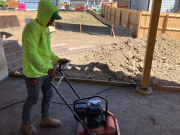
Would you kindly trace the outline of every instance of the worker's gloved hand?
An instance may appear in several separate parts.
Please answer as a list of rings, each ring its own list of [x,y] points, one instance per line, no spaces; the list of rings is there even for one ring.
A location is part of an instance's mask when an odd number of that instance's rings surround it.
[[[66,58],[62,58],[58,60],[58,63],[64,62],[62,63],[68,63],[68,60]]]
[[[55,68],[50,68],[47,73],[48,73],[48,75],[54,78],[58,75],[58,73]]]

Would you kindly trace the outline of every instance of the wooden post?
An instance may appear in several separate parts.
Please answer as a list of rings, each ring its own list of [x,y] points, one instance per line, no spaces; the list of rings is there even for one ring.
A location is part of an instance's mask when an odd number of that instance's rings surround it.
[[[167,14],[165,18],[165,20],[163,28],[163,32],[161,33],[166,33],[167,26],[168,22],[169,14]]]
[[[113,36],[113,23],[111,26],[111,36]]]
[[[120,20],[119,25],[121,25],[121,20],[122,8],[120,11]]]
[[[115,32],[114,34],[113,23],[111,26],[111,37],[112,35],[115,39]]]
[[[114,14],[114,23],[116,19],[115,20],[116,16],[116,12],[117,8],[116,7]]]
[[[134,35],[137,36],[137,38],[140,37],[141,22],[142,12],[141,10],[139,17],[138,27],[137,34],[138,35]]]
[[[112,6],[110,9],[110,22],[111,20],[111,14]]]
[[[127,0],[125,7],[126,5],[126,9],[130,8],[128,7],[129,3],[129,0]]]
[[[113,37],[115,38],[114,28],[113,31]]]
[[[54,21],[54,29],[55,27],[55,19]]]
[[[107,10],[106,11],[105,18],[107,18],[108,8],[106,8]],[[108,6],[107,5],[107,7],[108,7]]]
[[[103,9],[103,14],[105,18],[105,3],[104,5],[103,0],[102,1]]]
[[[80,33],[82,33],[81,22],[80,24]]]
[[[4,40],[2,41],[6,41],[6,35],[3,35],[2,39]]]
[[[161,7],[162,0],[153,0],[153,4],[152,9],[149,28],[148,35],[146,50],[145,58],[144,61],[144,65],[142,77],[141,88],[144,89],[148,90],[149,85],[150,75],[151,68],[153,56],[155,44],[157,31],[159,19]]]
[[[128,13],[128,17],[127,28],[131,27],[130,26],[130,13],[131,11],[129,9]]]
[[[108,81],[111,81],[112,80],[111,76],[108,76]]]
[[[104,7],[103,6],[104,6],[102,1],[102,12],[100,13],[104,15]]]

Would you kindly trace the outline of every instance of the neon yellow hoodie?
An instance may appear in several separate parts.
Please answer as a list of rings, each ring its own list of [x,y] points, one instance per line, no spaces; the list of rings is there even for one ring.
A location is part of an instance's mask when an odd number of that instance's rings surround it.
[[[57,62],[60,58],[54,54],[51,50],[50,41],[50,34],[48,26],[47,28],[46,26],[55,11],[59,12],[55,5],[51,2],[48,0],[41,0],[39,3],[38,7],[38,11],[37,18],[26,25],[23,31],[22,37],[23,51],[23,74],[27,76],[27,77],[34,78],[41,77],[47,75],[47,73],[48,69],[53,67],[51,62],[49,61],[52,60],[53,62]]]

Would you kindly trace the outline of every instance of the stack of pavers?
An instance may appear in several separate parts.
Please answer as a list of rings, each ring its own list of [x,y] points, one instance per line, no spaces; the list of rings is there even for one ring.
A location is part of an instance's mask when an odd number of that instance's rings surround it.
[[[67,55],[71,54],[80,53],[84,52],[91,51],[93,50],[94,46],[81,46],[70,48],[69,48],[68,44],[58,44],[54,45],[51,45],[51,48],[53,52],[57,55],[61,57],[63,55]]]
[[[6,58],[7,65],[8,67],[8,71],[10,72],[17,71],[22,68],[22,61],[23,53],[22,49],[19,45],[17,41],[18,40],[7,40],[9,41],[4,41],[3,44],[5,54]]]

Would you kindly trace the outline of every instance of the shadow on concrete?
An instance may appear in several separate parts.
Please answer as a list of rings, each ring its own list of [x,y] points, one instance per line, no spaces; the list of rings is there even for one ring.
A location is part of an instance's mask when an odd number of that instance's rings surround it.
[[[141,83],[142,75],[143,74],[136,74],[135,76],[127,75],[122,71],[115,71],[117,72],[110,70],[110,69],[108,65],[103,63],[96,62],[92,62],[87,65],[76,65],[70,64],[69,68],[65,71],[64,72],[66,76],[72,78],[89,79],[107,81],[109,76],[110,78],[111,76],[111,80],[114,81],[118,82],[135,83]],[[157,78],[156,76],[151,76],[150,79],[150,84],[155,85],[165,85],[180,86],[180,83],[178,82],[174,82],[174,81]]]
[[[121,134],[124,135],[178,135],[180,131],[180,114],[179,116],[180,108],[179,104],[180,102],[179,97],[179,93],[169,92],[154,91],[151,95],[144,96],[136,93],[134,87],[117,87],[113,89],[100,94],[100,95],[108,100],[109,107],[108,110],[111,111],[118,120]],[[59,119],[62,121],[62,126],[55,128],[48,127],[44,128],[40,127],[41,111],[41,105],[40,101],[33,107],[32,112],[31,122],[36,128],[39,135],[77,135],[77,122],[67,106],[51,103],[51,117]],[[0,99],[0,108],[19,101],[26,100],[27,94],[25,83],[23,79],[13,78],[8,78],[0,82],[0,95],[4,95]],[[21,124],[22,110],[23,103],[21,103],[0,111],[0,119],[1,135],[25,135],[21,128]],[[107,88],[107,86],[94,84],[76,83],[71,83],[81,98],[90,96],[102,90]],[[59,87],[59,89],[70,104],[74,102],[77,98],[68,85],[63,81]],[[58,95],[55,91],[54,101],[63,103],[62,99]],[[39,98],[42,99],[42,94],[40,94]]]

